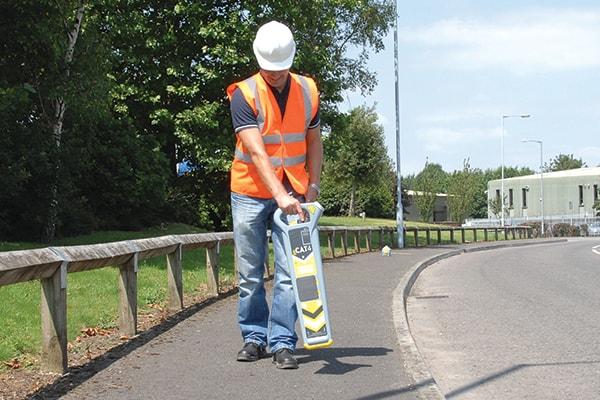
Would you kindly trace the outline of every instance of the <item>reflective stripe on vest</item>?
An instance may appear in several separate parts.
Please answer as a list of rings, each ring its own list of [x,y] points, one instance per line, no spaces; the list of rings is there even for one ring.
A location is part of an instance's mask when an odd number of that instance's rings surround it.
[[[282,159],[278,157],[269,157],[270,160],[273,167],[279,167],[283,165],[287,167],[296,165],[304,163],[306,160],[306,155],[301,155],[294,157],[284,157],[282,163]],[[249,164],[253,164],[253,162],[250,155],[244,153],[237,148],[235,150],[235,158],[239,160]]]
[[[312,101],[310,93],[311,93],[310,87],[306,77],[301,75],[297,75],[300,79],[300,83],[304,93],[303,99],[304,97],[305,115],[306,127],[310,126],[311,118],[312,105]]]
[[[277,134],[269,134],[261,136],[265,145],[272,144],[281,144],[281,138],[283,137],[283,144],[302,142],[306,140],[306,132],[299,133]],[[246,80],[249,88],[254,94],[255,102],[257,113],[257,122],[259,131],[262,132],[264,125],[264,112],[261,104],[256,81],[254,76]],[[305,112],[305,121],[307,128],[311,122],[312,105],[309,83],[304,76],[298,75],[303,92],[303,97]],[[284,158],[283,166],[293,166],[305,162],[307,156],[303,156],[300,161],[300,157],[292,157]],[[253,164],[250,156],[236,147],[235,153],[235,157],[240,160],[249,164]],[[283,165],[281,161],[278,157],[270,157],[272,165],[275,167]]]

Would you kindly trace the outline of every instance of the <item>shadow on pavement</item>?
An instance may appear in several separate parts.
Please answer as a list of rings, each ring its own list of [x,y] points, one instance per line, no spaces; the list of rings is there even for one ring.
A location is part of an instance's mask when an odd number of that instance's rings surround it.
[[[360,368],[373,366],[369,364],[353,364],[340,361],[340,358],[359,357],[373,357],[384,356],[394,350],[381,347],[348,347],[342,348],[335,347],[310,351],[302,349],[298,349],[296,353],[299,363],[304,364],[323,360],[326,364],[314,373],[319,374],[342,375]]]
[[[525,368],[534,367],[562,366],[571,365],[600,364],[600,361],[576,361],[572,362],[539,363],[532,363],[518,364],[493,374],[487,376],[467,385],[458,388],[444,395],[449,399],[455,397],[480,386],[518,371]]]
[[[406,387],[401,388],[377,393],[371,395],[359,397],[353,400],[377,400],[395,397],[401,394],[406,393],[412,392],[420,388],[435,384],[434,379],[429,379],[420,383]]]
[[[70,367],[65,374],[53,383],[42,388],[29,396],[28,399],[33,400],[46,400],[57,399],[74,389],[92,377],[99,372],[107,368],[120,359],[126,356],[138,348],[146,344],[158,336],[164,333],[208,306],[224,298],[237,294],[237,287],[224,293],[220,293],[218,297],[214,297],[192,305],[177,313],[172,315],[163,322],[138,334],[138,336],[123,344],[115,347],[111,349],[102,355],[81,366],[74,367]]]

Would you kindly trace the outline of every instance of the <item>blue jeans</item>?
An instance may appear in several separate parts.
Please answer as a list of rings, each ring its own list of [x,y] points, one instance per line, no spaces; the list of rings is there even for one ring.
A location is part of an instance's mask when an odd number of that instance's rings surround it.
[[[292,283],[283,245],[283,232],[272,221],[273,215],[277,208],[276,202],[272,199],[263,199],[232,193],[231,200],[236,258],[238,272],[239,286],[238,321],[244,342],[253,342],[261,346],[269,346],[272,352],[285,348],[294,351],[298,339],[294,328],[298,317]],[[273,299],[270,314],[266,298],[264,283],[264,273],[267,243],[267,228],[271,226],[275,258],[275,275],[273,289]]]

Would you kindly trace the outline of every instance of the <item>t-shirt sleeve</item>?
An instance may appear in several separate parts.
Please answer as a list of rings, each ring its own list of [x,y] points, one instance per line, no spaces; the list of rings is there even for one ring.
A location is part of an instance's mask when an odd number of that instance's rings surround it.
[[[314,117],[311,121],[308,127],[308,129],[310,129],[318,127],[320,124],[320,114],[319,109],[318,109]]]
[[[232,122],[235,133],[247,128],[258,127],[257,119],[252,108],[247,102],[239,88],[237,88],[234,92],[231,99],[230,107],[232,118]]]

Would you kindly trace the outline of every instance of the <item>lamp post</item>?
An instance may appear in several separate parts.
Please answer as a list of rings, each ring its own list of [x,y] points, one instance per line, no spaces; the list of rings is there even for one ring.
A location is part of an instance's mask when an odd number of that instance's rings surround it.
[[[397,248],[404,248],[404,228],[403,217],[402,194],[401,182],[400,153],[400,135],[399,94],[398,52],[398,23],[397,0],[394,0],[394,64],[395,80],[396,132],[396,156],[397,178],[397,201],[396,212],[397,234]]]
[[[540,144],[540,197],[541,219],[541,234],[543,238],[545,232],[544,217],[544,205],[543,198],[544,200],[543,189],[543,143],[541,140],[523,139],[522,142],[527,143],[527,142],[536,143]]]
[[[501,122],[501,182],[501,205],[502,203],[501,212],[501,224],[503,228],[505,225],[505,213],[504,190],[504,120],[507,118],[528,118],[531,116],[528,114],[522,114],[518,115],[502,115]]]

